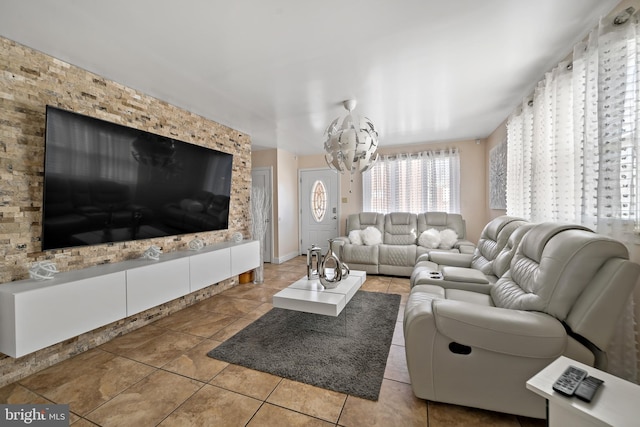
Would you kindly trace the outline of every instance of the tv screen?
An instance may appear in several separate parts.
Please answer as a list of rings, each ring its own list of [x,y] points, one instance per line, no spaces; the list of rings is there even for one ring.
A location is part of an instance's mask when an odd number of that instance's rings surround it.
[[[53,107],[47,106],[46,115],[44,189],[42,246],[43,250],[126,241],[226,229],[228,225],[232,164],[231,154],[142,131]]]

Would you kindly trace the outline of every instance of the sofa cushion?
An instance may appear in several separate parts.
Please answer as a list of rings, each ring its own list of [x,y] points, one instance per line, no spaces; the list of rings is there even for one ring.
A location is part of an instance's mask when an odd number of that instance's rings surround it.
[[[486,284],[490,283],[489,278],[480,271],[475,269],[459,267],[447,266],[442,266],[440,270],[445,280],[457,282],[476,283],[482,283]]]
[[[379,251],[379,245],[370,246],[360,245],[345,245],[343,248],[343,261],[355,264],[378,265]]]
[[[363,243],[361,234],[362,230],[351,230],[349,233],[348,237],[351,244],[358,245],[362,245]]]
[[[414,268],[417,257],[416,252],[417,245],[393,245],[383,244],[379,246],[380,250],[379,257],[379,265],[406,267]]]
[[[373,245],[377,245],[382,243],[382,235],[378,229],[374,227],[370,226],[361,231],[362,242],[366,245],[372,246]]]
[[[454,247],[458,240],[458,235],[454,230],[450,229],[445,229],[440,231],[439,235],[441,240],[439,247],[443,249],[450,249]]]
[[[392,245],[415,245],[417,240],[417,229],[416,214],[403,212],[394,212],[385,215],[384,228],[384,243]]]
[[[423,232],[420,236],[418,240],[419,245],[427,248],[434,249],[439,247],[441,242],[441,237],[439,231],[433,228]]]

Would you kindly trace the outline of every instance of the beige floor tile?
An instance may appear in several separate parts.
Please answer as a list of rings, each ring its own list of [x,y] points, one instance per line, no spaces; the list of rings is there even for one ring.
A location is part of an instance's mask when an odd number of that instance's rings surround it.
[[[265,403],[251,420],[247,427],[280,427],[284,426],[291,427],[331,427],[335,424],[326,421],[273,405]]]
[[[153,339],[165,333],[165,329],[157,327],[155,324],[150,324],[126,334],[115,338],[100,346],[99,348],[111,352],[118,353],[129,348],[136,348],[140,346],[144,343]]]
[[[206,385],[197,392],[160,424],[160,426],[191,426],[195,427],[210,426],[222,426],[226,427],[245,426],[254,415],[262,403],[262,401],[210,385]]]
[[[392,340],[392,344],[400,346],[404,346],[405,344],[404,334],[403,327],[403,322],[399,321],[397,322],[396,322],[393,336]]]
[[[149,365],[160,367],[175,359],[185,352],[191,349],[203,341],[203,338],[183,333],[171,331],[165,331],[164,333],[151,339],[146,341],[135,347],[131,346],[119,351],[118,354]]]
[[[98,425],[83,418],[81,418],[71,424],[74,427],[94,427]]]
[[[263,302],[271,302],[274,294],[278,292],[278,290],[264,285],[251,284],[250,287],[246,287],[246,285],[241,285],[243,288],[237,287],[225,292],[225,296],[227,296]]]
[[[389,286],[388,291],[390,293],[398,294],[403,295],[408,295],[410,291],[409,279],[399,278],[393,278]]]
[[[210,384],[252,397],[261,400],[265,400],[282,380],[280,377],[266,373],[236,365],[229,365],[211,380]]]
[[[273,306],[271,302],[265,302],[259,306],[254,310],[245,315],[245,318],[248,319],[256,320],[261,317],[268,312],[273,308]]]
[[[518,416],[517,418],[520,423],[520,427],[546,427],[547,425],[547,420],[545,419],[538,419]]]
[[[181,355],[176,359],[161,367],[166,370],[194,379],[205,382],[209,381],[230,364],[207,356],[206,354],[222,342],[211,340],[205,340],[190,350]]]
[[[48,404],[52,402],[26,388],[18,383],[12,383],[0,389],[0,404]]]
[[[521,427],[516,416],[473,408],[429,401],[428,403],[429,425],[431,427],[465,426],[472,427],[482,427],[486,426],[499,427]]]
[[[238,317],[212,312],[204,312],[200,309],[190,308],[171,315],[154,323],[155,326],[165,328],[173,331],[185,333],[202,337],[210,337],[238,319]]]
[[[205,384],[168,372],[159,370],[123,392],[86,416],[91,421],[103,426],[151,426],[157,424],[161,421],[201,388]]]
[[[266,401],[267,402],[315,417],[334,423],[338,420],[347,395],[340,393],[297,382],[286,379],[283,379]]]
[[[216,295],[197,304],[197,307],[202,310],[218,313],[230,316],[241,317],[258,307],[262,302],[247,299],[235,298],[220,295]]]
[[[94,349],[51,367],[24,379],[20,383],[29,389],[56,403],[70,405],[70,410],[78,414],[83,415],[110,399],[128,387],[134,384],[153,372],[153,368],[145,365],[98,349]]]
[[[406,304],[401,301],[398,312],[398,316],[397,320],[401,323],[404,319],[404,315],[406,306]]]
[[[231,337],[255,321],[255,319],[248,317],[244,318],[240,318],[235,321],[211,336],[210,338],[216,340],[220,341],[224,341]]]
[[[384,426],[423,427],[427,426],[427,408],[426,401],[416,398],[413,394],[409,385],[389,380],[383,380],[379,400],[372,401],[350,396],[348,397],[339,420],[339,425],[346,427]]]
[[[393,380],[408,384],[410,384],[410,379],[406,362],[405,347],[395,345],[391,345],[384,374],[384,378]]]
[[[386,293],[389,287],[389,283],[387,282],[375,280],[370,280],[368,277],[365,282],[360,289],[364,291]]]

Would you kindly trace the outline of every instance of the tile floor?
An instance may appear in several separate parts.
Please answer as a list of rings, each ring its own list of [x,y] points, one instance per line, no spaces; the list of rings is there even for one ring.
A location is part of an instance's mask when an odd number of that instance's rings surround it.
[[[296,382],[209,358],[207,352],[271,309],[271,296],[306,273],[306,257],[299,257],[280,265],[266,264],[264,285],[247,284],[238,286],[172,315],[0,389],[0,403],[69,403],[73,426],[279,426],[490,426],[529,427],[546,425],[545,421],[426,401],[413,397],[404,356],[402,328],[402,305],[378,402],[370,401]],[[403,305],[409,290],[408,279],[369,275],[362,290],[403,294]]]

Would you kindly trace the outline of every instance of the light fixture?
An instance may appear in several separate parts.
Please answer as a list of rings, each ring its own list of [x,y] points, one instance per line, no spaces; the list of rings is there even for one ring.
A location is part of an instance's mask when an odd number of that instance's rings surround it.
[[[378,157],[376,152],[378,144],[378,134],[371,120],[365,117],[361,118],[351,112],[356,107],[356,100],[347,100],[343,102],[344,107],[348,112],[346,116],[336,118],[328,127],[325,134],[324,148],[326,152],[325,157],[328,165],[335,170],[342,172],[346,171],[352,174],[356,172],[364,172],[374,165]]]

